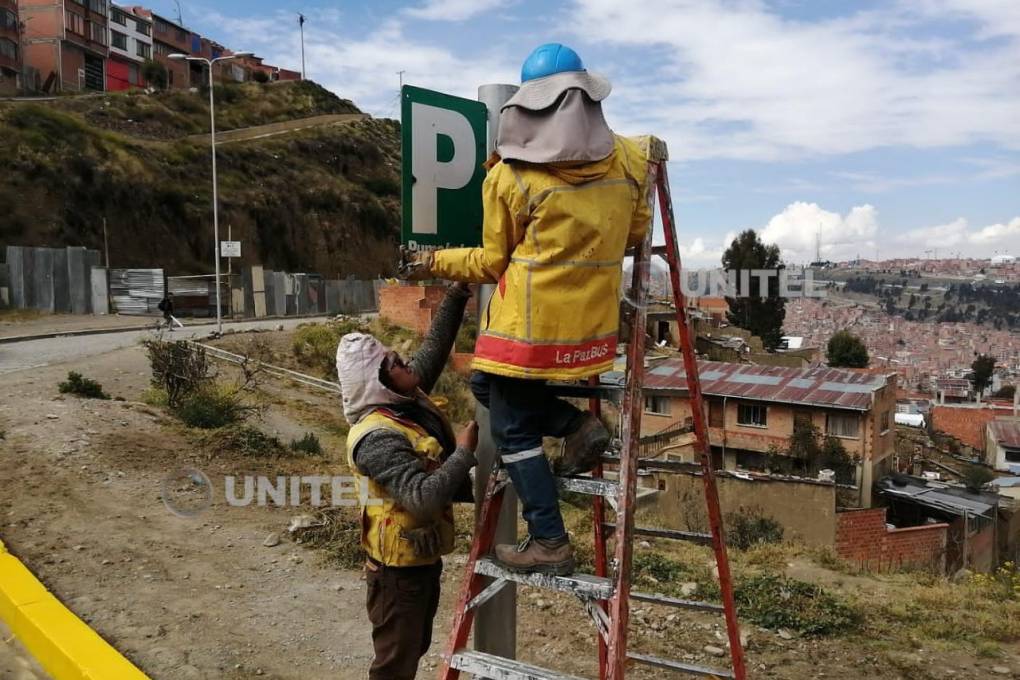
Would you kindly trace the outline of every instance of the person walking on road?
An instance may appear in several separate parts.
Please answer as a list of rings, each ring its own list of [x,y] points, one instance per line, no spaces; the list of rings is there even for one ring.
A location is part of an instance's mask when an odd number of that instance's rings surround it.
[[[353,332],[342,337],[337,350],[337,368],[343,399],[344,414],[351,426],[347,439],[348,464],[358,481],[362,511],[361,544],[366,553],[367,604],[375,654],[368,677],[372,680],[413,680],[420,659],[428,650],[439,600],[442,556],[451,552],[454,545],[453,501],[472,501],[469,471],[476,464],[477,426],[473,421],[455,438],[450,422],[428,396],[446,365],[470,295],[466,284],[456,284],[448,290],[421,349],[406,363],[397,352],[388,349],[372,335]]]
[[[642,242],[652,221],[646,155],[637,143],[613,134],[604,119],[601,104],[611,91],[609,80],[586,70],[579,56],[570,48],[557,43],[538,46],[523,64],[521,89],[501,108],[497,149],[482,189],[484,216],[482,246],[415,253],[402,272],[409,279],[437,278],[497,285],[482,318],[473,363],[472,391],[490,410],[493,440],[521,501],[529,535],[518,545],[498,545],[494,558],[509,571],[568,574],[574,570],[574,556],[559,508],[556,482],[542,446],[542,436],[564,438],[560,474],[575,474],[593,469],[609,443],[609,433],[597,418],[554,396],[545,381],[583,379],[611,369],[616,353],[621,270],[626,249]]]
[[[175,324],[182,329],[185,325],[172,315],[174,311],[173,294],[167,291],[164,297],[160,302],[157,307],[163,314],[163,318],[166,323],[167,329],[172,332]]]

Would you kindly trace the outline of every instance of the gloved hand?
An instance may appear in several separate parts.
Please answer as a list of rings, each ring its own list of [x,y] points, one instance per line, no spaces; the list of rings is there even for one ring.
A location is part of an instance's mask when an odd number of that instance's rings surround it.
[[[415,555],[421,558],[426,558],[438,556],[441,549],[441,538],[438,523],[434,523],[414,529],[409,530],[401,529],[401,538],[411,543]]]
[[[406,280],[423,280],[431,277],[431,271],[433,259],[433,252],[429,250],[410,250],[405,246],[401,246],[401,258],[398,273],[399,277]]]

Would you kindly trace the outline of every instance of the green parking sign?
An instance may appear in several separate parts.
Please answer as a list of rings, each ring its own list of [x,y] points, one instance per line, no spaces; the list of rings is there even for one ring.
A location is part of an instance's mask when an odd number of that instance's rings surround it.
[[[481,188],[485,176],[487,109],[483,103],[405,85],[402,89],[402,243],[413,250],[481,245],[483,219]]]

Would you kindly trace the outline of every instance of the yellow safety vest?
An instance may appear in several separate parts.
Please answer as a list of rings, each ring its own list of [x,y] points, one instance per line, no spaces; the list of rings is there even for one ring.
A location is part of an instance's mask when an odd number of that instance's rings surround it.
[[[437,250],[431,271],[440,278],[498,285],[481,320],[473,369],[518,378],[567,379],[582,378],[611,370],[615,356],[618,330],[618,306],[622,264],[626,248],[641,243],[652,221],[646,154],[637,142],[617,136],[613,153],[604,160],[582,165],[499,163],[490,170],[483,185],[483,247]]]
[[[385,429],[399,433],[407,438],[417,455],[423,459],[427,470],[432,471],[441,464],[442,447],[437,439],[413,422],[402,419],[385,409],[377,409],[365,417],[350,429],[347,439],[348,464],[358,483],[358,488],[368,492],[359,494],[362,504],[362,524],[361,545],[370,558],[384,565],[401,567],[433,564],[443,555],[452,552],[454,545],[454,519],[452,505],[446,506],[438,519],[441,549],[437,555],[421,557],[416,555],[411,544],[401,536],[402,531],[414,529],[424,525],[395,501],[384,487],[359,472],[353,456],[356,446],[366,435],[375,430]]]

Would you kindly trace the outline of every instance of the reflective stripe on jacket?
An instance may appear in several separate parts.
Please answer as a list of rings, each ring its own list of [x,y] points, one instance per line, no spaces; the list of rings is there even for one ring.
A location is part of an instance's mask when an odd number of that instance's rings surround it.
[[[358,482],[359,496],[362,506],[362,524],[361,544],[369,557],[386,566],[419,566],[435,563],[441,556],[452,552],[454,545],[454,521],[452,505],[446,507],[438,519],[441,550],[436,556],[420,557],[416,555],[410,542],[401,537],[402,531],[418,528],[424,525],[395,501],[384,487],[359,472],[354,460],[353,453],[361,439],[374,430],[385,429],[399,433],[406,437],[414,450],[423,460],[428,471],[439,467],[442,447],[438,441],[413,422],[401,419],[382,407],[364,417],[350,429],[347,439],[348,463]]]
[[[558,164],[497,163],[488,174],[483,186],[484,225],[482,247],[437,250],[431,269],[436,276],[453,280],[499,284],[481,321],[473,369],[518,378],[555,379],[582,378],[610,370],[616,353],[622,263],[626,248],[642,241],[651,222],[646,155],[635,141],[616,137],[614,152],[604,160],[580,165]]]

